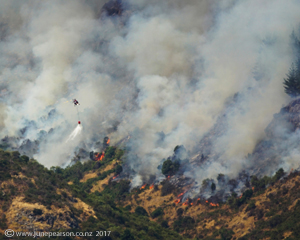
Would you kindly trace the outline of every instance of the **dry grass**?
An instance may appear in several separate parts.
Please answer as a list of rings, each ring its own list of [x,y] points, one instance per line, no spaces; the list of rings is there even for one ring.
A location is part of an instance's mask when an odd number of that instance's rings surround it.
[[[293,232],[289,231],[287,233],[286,231],[283,235],[285,239],[289,237],[289,235],[290,237]]]
[[[109,164],[105,167],[106,168],[96,170],[92,170],[86,173],[80,181],[81,182],[86,182],[88,179],[95,178],[100,174],[104,172],[108,171],[114,168],[119,161],[118,160],[114,160]]]
[[[82,210],[83,212],[83,216],[80,216],[84,219],[85,219],[91,216],[97,218],[94,211],[92,207],[82,201],[78,198],[74,198],[78,201],[76,202],[72,202],[73,207],[74,207],[79,210]],[[64,189],[58,189],[56,190],[57,194],[61,195],[63,190],[66,194],[67,194],[69,198],[73,198],[72,197],[71,193]]]
[[[15,221],[16,216],[24,211],[31,211],[31,212],[35,209],[40,209],[44,212],[41,216],[49,215],[56,216],[56,220],[54,222],[53,229],[70,229],[69,225],[65,218],[60,218],[59,215],[64,216],[68,215],[66,214],[71,211],[68,205],[65,205],[60,208],[52,205],[51,209],[47,209],[44,205],[37,203],[28,203],[23,201],[24,197],[22,196],[18,196],[13,199],[11,204],[9,208],[6,212],[6,216],[8,228],[15,229],[13,230],[19,231],[24,230],[24,226],[21,225]],[[75,198],[78,202],[69,202],[73,207],[79,210],[83,210],[80,216],[77,216],[80,221],[85,221],[88,217],[92,216],[96,218],[95,213],[91,206],[90,206],[79,199]],[[32,223],[36,228],[44,230],[49,230],[50,225],[46,221],[42,222],[37,222],[35,221]],[[22,216],[23,220],[30,221],[30,219],[26,216]],[[61,194],[62,190],[58,189],[56,193]],[[71,194],[64,190],[68,194],[71,198]]]
[[[254,216],[248,217],[247,214],[249,214],[245,211],[246,207],[242,211],[237,214],[235,214],[233,218],[231,220],[226,218],[223,220],[228,221],[228,228],[232,229],[235,233],[236,238],[237,237],[240,237],[250,232],[255,226],[255,221]]]
[[[1,188],[5,189],[6,188],[10,185],[16,186],[15,185],[13,181],[13,179],[8,179],[10,180],[3,181],[0,186],[1,186]]]
[[[91,190],[91,192],[99,191],[99,192],[103,191],[106,185],[108,185],[110,178],[112,178],[114,175],[114,173],[112,173],[105,178],[106,179],[100,180],[95,183],[94,184]]]
[[[196,229],[200,232],[204,229],[209,229],[212,231],[207,236],[211,235],[213,231],[222,227],[217,223],[220,222],[226,224],[228,228],[233,230],[235,234],[233,236],[237,239],[252,231],[255,227],[255,222],[256,220],[254,216],[248,216],[248,212],[246,211],[247,205],[246,205],[235,214],[226,204],[220,207],[213,208],[206,205],[199,204],[187,207],[181,205],[182,203],[174,206],[174,200],[177,198],[172,194],[165,196],[161,196],[161,192],[160,190],[162,186],[160,184],[158,192],[151,189],[146,189],[141,192],[136,199],[134,195],[124,205],[131,205],[132,209],[131,212],[133,212],[137,206],[142,206],[149,214],[157,208],[161,206],[164,210],[164,219],[168,221],[170,227],[177,218],[178,218],[176,210],[181,207],[185,210],[182,216],[189,216],[197,220],[201,213],[206,213],[215,211],[217,209],[221,209],[231,213],[229,216],[218,216],[217,219],[214,217],[208,217],[203,221],[197,223]],[[285,187],[289,189],[293,188],[300,179],[299,175],[283,184],[282,183],[278,183],[274,186],[268,188],[265,193],[264,193],[251,199],[255,200],[256,208],[265,211],[265,204],[271,200],[266,196],[271,193],[275,193],[281,188]],[[295,206],[298,200],[297,198],[288,209],[290,209]],[[292,234],[288,232],[283,236],[287,237]],[[285,196],[289,198],[289,193]],[[265,216],[263,219],[267,219]]]
[[[86,182],[88,179],[95,178],[98,176],[96,172],[91,172],[84,175],[84,177],[79,181],[82,182]]]
[[[93,209],[91,206],[85,203],[78,198],[76,198],[77,202],[72,205],[77,209],[79,209],[83,210],[83,212],[81,216],[82,219],[84,220],[91,216],[94,216],[92,217],[97,218]]]
[[[16,215],[21,213],[22,211],[27,210],[33,211],[34,208],[40,209],[43,211],[43,215],[46,214],[53,214],[53,209],[49,210],[44,206],[40,204],[36,203],[32,204],[33,203],[29,203],[23,202],[23,197],[17,196],[19,197],[14,198],[10,207],[6,213],[7,222],[8,228],[12,229],[16,231],[20,231],[25,227],[15,222],[14,218],[15,220]],[[46,223],[35,222],[37,223],[34,223],[35,226],[41,229],[46,229],[50,226]],[[56,214],[62,211],[62,209],[56,209],[59,211]],[[23,220],[27,220],[27,217],[22,217],[26,219]]]

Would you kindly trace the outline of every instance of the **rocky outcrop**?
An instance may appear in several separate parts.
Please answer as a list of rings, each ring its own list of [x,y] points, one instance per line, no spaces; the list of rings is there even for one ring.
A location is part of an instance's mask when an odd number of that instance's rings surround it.
[[[80,228],[79,224],[84,221],[91,216],[95,217],[95,213],[91,207],[80,200],[68,195],[69,200],[69,204],[64,205],[59,208],[53,206],[49,209],[42,205],[37,203],[31,203],[23,202],[23,197],[16,197],[13,201],[10,207],[6,213],[6,216],[8,228],[11,228],[16,230],[37,231],[49,231],[52,229],[63,229]]]
[[[14,225],[20,226],[21,229],[31,231],[48,231],[53,228],[58,229],[67,227],[68,228],[78,228],[79,226],[79,220],[75,217],[73,213],[69,211],[57,213],[48,213],[40,215],[36,215],[33,213],[35,212],[30,209],[22,208],[24,209],[19,209],[17,213],[14,215],[13,219]]]

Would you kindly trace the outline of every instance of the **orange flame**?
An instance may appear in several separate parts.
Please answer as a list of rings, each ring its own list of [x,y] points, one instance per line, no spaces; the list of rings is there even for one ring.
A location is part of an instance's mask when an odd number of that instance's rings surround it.
[[[205,202],[208,203],[207,199]]]
[[[177,196],[177,200],[173,201],[177,204],[180,203],[183,195],[184,195],[184,191],[183,193],[181,193]]]
[[[105,153],[103,151],[99,159],[98,160],[102,161],[104,157]]]
[[[219,206],[219,204],[210,203],[210,206],[217,207],[215,206]]]
[[[103,151],[100,156],[100,153],[96,153],[95,156],[96,160],[98,161],[102,161],[104,157],[105,153]]]
[[[178,196],[178,198],[182,196],[183,196],[184,193],[180,193]]]
[[[187,200],[181,205],[186,206],[187,206],[191,204],[192,206],[192,203],[190,203],[189,199],[185,199]]]
[[[196,199],[199,201],[200,201],[200,198]]]
[[[119,175],[117,175],[113,177],[113,179],[117,178]]]
[[[254,187],[252,187],[252,190],[254,190]]]
[[[152,189],[154,186],[154,184],[153,184],[148,188]]]
[[[142,185],[143,186],[139,189],[141,190],[145,188],[147,184],[146,184]]]
[[[110,142],[110,140],[109,137],[106,143],[107,144],[111,143]]]

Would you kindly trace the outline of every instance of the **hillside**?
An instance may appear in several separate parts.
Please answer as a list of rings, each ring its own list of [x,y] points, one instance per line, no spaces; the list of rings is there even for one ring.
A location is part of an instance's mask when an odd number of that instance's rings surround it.
[[[36,161],[25,156],[20,156],[19,152],[14,152],[0,151],[0,180],[1,186],[0,197],[1,235],[0,239],[6,239],[3,234],[5,229],[12,229],[16,231],[74,231],[72,232],[85,231],[94,232],[94,236],[97,231],[111,231],[110,237],[89,237],[89,239],[153,239],[154,237],[158,239],[183,239],[179,234],[171,230],[167,230],[158,224],[149,220],[149,218],[135,214],[130,214],[128,210],[117,203],[129,195],[129,182],[125,180],[116,182],[112,182],[111,176],[116,174],[121,170],[116,157],[123,152],[112,147],[106,149],[106,158],[101,162],[88,161],[82,165],[79,161],[71,167],[65,169],[57,168],[46,169]],[[98,183],[104,180],[107,181],[101,192],[92,190],[93,183]],[[23,237],[19,239],[27,239]]]
[[[272,0],[225,0],[169,0],[165,1],[129,0],[9,0],[1,1],[0,18],[0,240],[6,238],[7,229],[23,232],[52,232],[63,233],[92,232],[93,236],[52,236],[61,239],[165,240],[198,239],[210,240],[300,239],[300,66],[300,1]],[[28,236],[16,236],[10,239],[32,239]]]
[[[118,152],[114,147],[108,147],[106,153],[113,151],[112,155],[107,154],[105,159],[101,162],[90,161],[83,164],[79,162],[72,166],[65,169],[58,168],[46,169],[34,160],[20,155],[16,152],[9,152],[1,151],[1,234],[8,228],[23,231],[61,231],[65,230],[74,231],[92,231],[101,230],[112,231],[112,235],[108,239],[180,239],[184,238],[197,239],[299,239],[300,195],[300,173],[295,171],[285,175],[281,170],[272,178],[265,177],[261,179],[252,178],[251,187],[241,196],[232,195],[226,203],[213,203],[205,199],[187,199],[183,202],[177,189],[168,186],[170,179],[165,180],[159,185],[144,185],[129,192],[129,181],[112,178],[120,172],[119,161],[115,157]],[[168,187],[168,192],[164,187]],[[135,237],[130,238],[126,235]]]
[[[166,177],[163,181],[151,180],[132,189],[131,180],[127,176],[129,170],[126,161],[126,150],[108,144],[108,138],[104,138],[103,153],[92,152],[89,159],[82,163],[79,156],[74,157],[72,164],[64,169],[59,167],[46,168],[33,159],[19,153],[0,150],[0,217],[0,239],[5,239],[4,233],[5,229],[12,229],[16,231],[62,231],[82,232],[111,231],[111,235],[100,239],[203,239],[207,240],[222,239],[244,240],[249,239],[300,239],[300,173],[297,169],[287,173],[281,168],[272,176],[261,176],[259,170],[257,175],[251,175],[245,171],[240,173],[236,178],[231,179],[226,175],[219,173],[216,184],[214,179],[205,179],[200,186],[192,179],[185,176],[183,170],[188,160],[179,160],[187,156],[184,146],[176,146],[172,155],[160,167],[161,171]],[[299,100],[295,100],[277,114],[266,129],[266,138],[258,143],[252,155],[247,156],[251,160],[260,161],[257,170],[278,158],[277,167],[287,154],[281,150],[284,146],[295,147],[298,143],[291,144],[294,140],[284,137],[287,131],[293,136],[297,134],[298,121],[295,117],[298,112]],[[82,237],[86,239],[99,239],[95,237]],[[285,131],[276,131],[279,127]],[[269,150],[267,146],[274,146]],[[77,239],[67,237],[64,239]]]
[[[175,188],[174,193],[163,195],[162,192],[163,185],[156,188],[145,187],[141,193],[135,195],[127,202],[134,209],[138,206],[142,206],[154,220],[171,228],[189,238],[208,239],[299,239],[299,233],[297,229],[299,228],[300,198],[299,192],[300,182],[300,173],[295,171],[278,181],[281,171],[278,171],[274,177],[270,178],[265,177],[257,181],[253,179],[251,188],[244,192],[242,196],[233,195],[228,199],[227,203],[213,203],[205,199],[187,199],[181,202]],[[267,181],[270,185],[265,189]]]

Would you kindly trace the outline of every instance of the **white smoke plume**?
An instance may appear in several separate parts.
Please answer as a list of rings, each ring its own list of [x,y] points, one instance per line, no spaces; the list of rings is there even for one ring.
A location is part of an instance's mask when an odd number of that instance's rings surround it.
[[[106,1],[55,0],[41,1],[9,1],[1,0],[0,49],[0,136],[20,136],[20,129],[25,129],[22,137],[37,140],[41,130],[50,131],[40,145],[39,151],[34,157],[48,167],[65,163],[79,145],[83,143],[87,150],[93,150],[93,142],[101,140],[109,133],[113,144],[130,134],[128,165],[145,180],[159,171],[157,167],[163,159],[173,154],[174,146],[182,144],[193,155],[201,139],[214,125],[220,115],[226,112],[228,124],[223,134],[214,141],[213,149],[221,156],[218,160],[186,174],[194,176],[199,182],[206,177],[214,178],[221,172],[235,176],[245,165],[244,157],[252,152],[257,142],[264,138],[264,130],[276,112],[290,100],[283,90],[282,82],[293,60],[293,55],[290,45],[290,34],[299,28],[300,18],[300,5],[298,1],[273,0],[217,1],[204,0],[170,1],[123,0],[123,15],[108,16],[100,11]],[[78,119],[76,110],[72,105],[72,97],[80,101],[80,119],[84,126],[79,143],[64,147],[64,141],[77,124]],[[226,111],[227,101],[238,93],[238,101]]]

